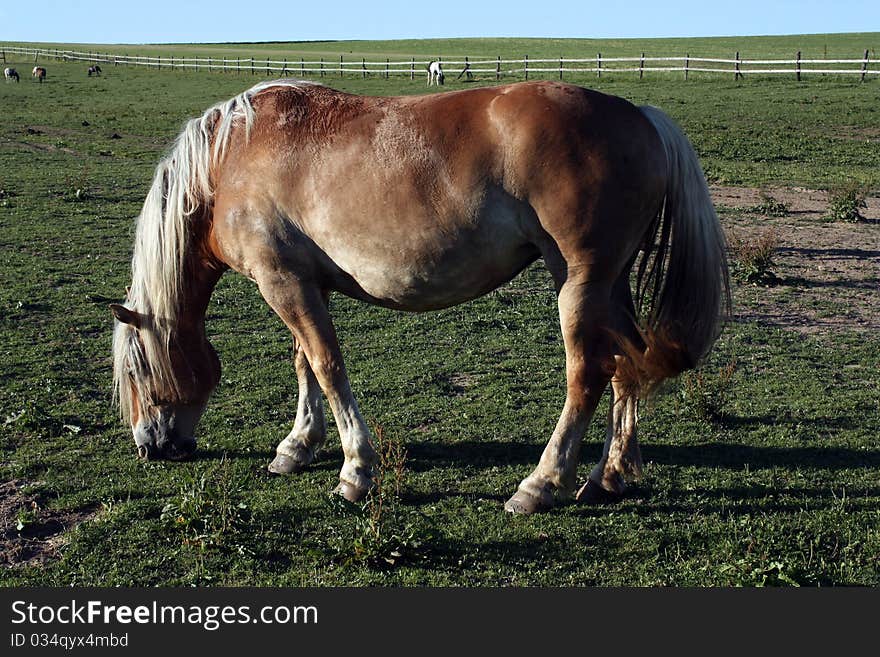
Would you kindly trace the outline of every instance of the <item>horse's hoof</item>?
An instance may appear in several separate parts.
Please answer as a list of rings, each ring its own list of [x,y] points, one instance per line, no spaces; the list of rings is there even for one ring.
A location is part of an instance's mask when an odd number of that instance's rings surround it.
[[[340,481],[336,488],[334,489],[333,493],[340,495],[349,502],[356,503],[361,501],[366,497],[369,492],[370,488],[360,488],[348,482]]]
[[[592,504],[613,504],[619,502],[623,497],[622,493],[607,490],[591,479],[588,479],[586,483],[581,487],[576,496],[577,503]]]
[[[312,461],[314,457],[313,453],[307,448],[297,447],[294,454],[278,453],[268,467],[269,473],[282,475],[287,474],[295,474],[304,470]]]
[[[270,473],[280,475],[289,474],[297,471],[297,464],[295,460],[286,454],[277,454],[267,468]]]
[[[552,508],[552,497],[550,503],[545,499],[543,500],[519,490],[504,504],[504,510],[510,513],[527,515],[538,512],[546,511]]]

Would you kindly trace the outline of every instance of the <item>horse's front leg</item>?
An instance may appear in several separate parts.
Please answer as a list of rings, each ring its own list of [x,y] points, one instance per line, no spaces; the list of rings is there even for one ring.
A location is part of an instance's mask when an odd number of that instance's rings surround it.
[[[312,370],[304,351],[298,342],[294,337],[293,344],[295,369],[298,381],[298,400],[297,411],[293,429],[276,447],[276,456],[268,467],[269,471],[276,474],[284,474],[300,472],[312,462],[326,437],[326,423],[322,402],[320,386]]]
[[[505,510],[515,513],[531,513],[548,509],[554,504],[554,496],[569,497],[574,492],[581,440],[609,381],[611,346],[607,332],[603,330],[608,313],[608,291],[601,286],[570,278],[561,288],[558,301],[562,331],[566,353],[567,394],[562,414],[535,470],[521,482],[516,493],[505,504]]]
[[[362,500],[373,486],[373,466],[379,460],[370,440],[370,433],[360,413],[350,387],[334,328],[321,290],[315,285],[279,271],[256,277],[261,293],[288,327],[301,347],[312,373],[328,401],[338,428],[345,460],[340,475],[340,481],[337,491],[350,501]]]

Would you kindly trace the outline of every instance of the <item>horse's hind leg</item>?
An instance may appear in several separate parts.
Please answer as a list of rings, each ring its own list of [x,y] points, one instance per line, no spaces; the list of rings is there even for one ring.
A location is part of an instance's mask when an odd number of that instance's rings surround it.
[[[608,414],[606,437],[601,460],[594,466],[587,481],[577,494],[578,502],[595,503],[618,501],[626,488],[626,482],[641,476],[642,460],[637,438],[638,408],[638,392],[627,388],[624,382],[623,369],[627,366],[625,353],[618,353],[615,357],[615,376],[611,379],[612,397]],[[629,283],[629,267],[616,283],[613,294],[612,311],[612,326],[618,337],[628,340],[631,346],[638,349],[644,349],[644,343],[634,324],[635,310]]]
[[[625,490],[628,480],[636,479],[641,475],[642,461],[637,438],[638,408],[638,397],[623,388],[619,379],[615,377],[612,381],[613,394],[609,408],[606,438],[601,459],[593,468],[586,483],[582,486],[577,495],[577,501],[587,503],[605,503],[618,501]]]
[[[294,363],[298,381],[298,400],[297,411],[293,429],[276,447],[276,456],[268,467],[269,471],[278,474],[285,474],[299,472],[311,463],[326,438],[326,421],[324,415],[320,386],[312,370],[304,351],[298,342],[294,337]]]
[[[565,403],[561,416],[535,470],[521,482],[517,491],[505,504],[505,510],[516,513],[529,513],[549,509],[554,504],[554,496],[567,497],[574,492],[581,441],[610,378],[612,350],[610,337],[606,331],[610,292],[608,285],[587,281],[587,271],[581,281],[575,271],[561,287],[558,300],[560,319],[566,354],[566,371],[567,391]]]
[[[275,271],[269,275],[256,277],[261,293],[289,328],[302,349],[315,378],[328,401],[338,428],[345,460],[340,475],[340,481],[337,491],[350,501],[358,501],[366,495],[373,486],[372,471],[378,458],[370,440],[370,434],[352,393],[333,325],[321,290],[292,276]]]

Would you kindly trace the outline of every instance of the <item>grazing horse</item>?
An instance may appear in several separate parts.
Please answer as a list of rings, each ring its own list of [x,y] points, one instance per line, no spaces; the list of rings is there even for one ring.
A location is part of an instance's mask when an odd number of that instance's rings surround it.
[[[102,71],[100,66],[96,64],[88,67],[88,76],[91,77],[94,73],[94,75],[99,76],[101,75]]]
[[[586,501],[619,494],[641,466],[636,434],[638,397],[647,386],[696,366],[714,344],[729,295],[725,243],[702,170],[688,140],[668,116],[654,107],[636,107],[623,99],[558,82],[529,82],[415,97],[370,97],[347,94],[310,82],[283,80],[261,83],[189,121],[157,169],[137,223],[132,260],[132,283],[124,305],[112,303],[115,396],[142,458],[185,459],[195,451],[194,430],[220,377],[220,362],[205,333],[206,312],[213,289],[227,268],[248,277],[292,333],[299,395],[293,430],[277,445],[271,473],[297,473],[311,463],[326,437],[322,391],[338,426],[344,458],[337,492],[356,502],[372,488],[377,454],[349,383],[327,302],[331,291],[396,310],[423,312],[463,303],[503,285],[535,260],[543,258],[555,285],[566,359],[567,393],[562,413],[536,468],[521,483],[504,508],[521,514],[544,510],[574,492],[581,439],[609,382],[612,393],[605,450],[578,497]],[[629,274],[636,272],[634,295]]]
[[[20,82],[20,77],[17,71],[13,68],[8,67],[4,69],[4,77],[6,81],[14,78],[16,82]]]
[[[427,65],[428,77],[428,86],[434,85],[443,85],[445,80],[445,76],[442,70],[441,62],[437,61],[432,61]]]
[[[32,76],[37,78],[40,84],[46,76],[46,69],[43,67],[35,66],[32,72]]]

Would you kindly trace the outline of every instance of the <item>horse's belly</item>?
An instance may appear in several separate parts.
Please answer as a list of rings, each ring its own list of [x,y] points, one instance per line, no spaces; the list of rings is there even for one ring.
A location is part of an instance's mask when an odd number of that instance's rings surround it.
[[[452,263],[446,262],[426,266],[397,268],[390,263],[374,262],[375,267],[369,271],[361,271],[355,280],[359,289],[349,292],[352,296],[361,297],[378,304],[403,310],[418,311],[440,309],[465,302],[485,294],[509,281],[538,257],[532,248],[522,248],[512,253],[474,253],[472,258],[463,258]]]
[[[522,230],[522,215],[516,208],[508,211],[494,211],[473,221],[439,223],[426,221],[407,222],[408,229],[403,231],[378,227],[376,232],[362,236],[350,235],[344,244],[325,251],[345,274],[338,282],[338,289],[344,293],[389,307],[415,311],[438,309],[458,304],[485,294],[510,280],[538,257],[538,251]]]

